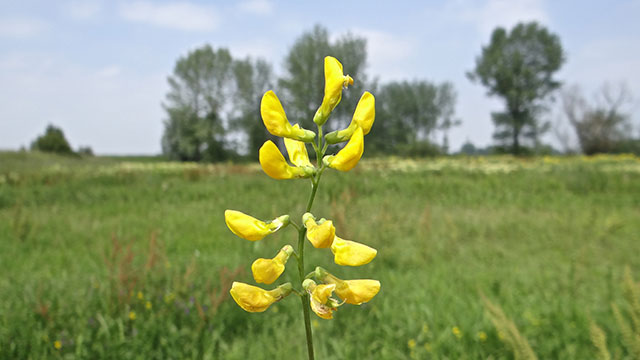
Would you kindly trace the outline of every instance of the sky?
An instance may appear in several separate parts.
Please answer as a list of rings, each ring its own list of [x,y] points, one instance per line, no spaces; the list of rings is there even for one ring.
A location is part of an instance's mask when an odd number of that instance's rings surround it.
[[[177,59],[204,44],[228,48],[234,57],[261,57],[271,62],[277,74],[281,74],[283,59],[297,37],[317,24],[325,26],[334,38],[349,32],[368,40],[368,75],[382,81],[423,79],[436,82],[451,81],[458,93],[456,115],[463,123],[449,132],[451,148],[456,150],[467,140],[480,147],[491,144],[493,128],[489,114],[502,108],[501,100],[487,97],[484,87],[468,81],[465,73],[473,68],[475,60],[496,26],[511,27],[521,21],[538,21],[559,36],[568,60],[556,76],[565,84],[581,86],[587,95],[594,93],[603,83],[625,83],[636,98],[629,111],[639,112],[640,89],[640,0],[582,1],[507,0],[375,1],[288,1],[262,0],[231,1],[71,0],[0,0],[0,149],[17,149],[30,144],[50,123],[61,127],[73,147],[89,146],[98,154],[159,154],[165,116],[162,102],[168,90],[167,80]],[[544,116],[550,120],[560,119],[557,108]],[[555,142],[550,133],[546,140]]]

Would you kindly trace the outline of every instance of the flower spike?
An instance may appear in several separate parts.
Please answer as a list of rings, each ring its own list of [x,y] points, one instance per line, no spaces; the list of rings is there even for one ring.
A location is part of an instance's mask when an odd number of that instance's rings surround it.
[[[314,122],[318,125],[323,125],[327,120],[331,113],[341,100],[342,93],[342,89],[347,87],[349,85],[353,85],[353,79],[348,75],[344,75],[342,65],[335,57],[327,56],[324,60],[325,86],[324,97],[321,105],[314,116]]]
[[[288,283],[283,284],[272,290],[268,291],[258,287],[239,282],[233,282],[230,294],[238,305],[247,312],[263,312],[272,304],[289,295],[292,290],[292,285]]]
[[[315,277],[323,282],[336,285],[335,293],[348,304],[358,305],[370,301],[379,291],[381,286],[379,281],[369,279],[347,280],[342,280],[329,273],[324,269],[318,266],[315,271]]]
[[[261,106],[260,110],[264,125],[270,133],[276,136],[284,137],[306,142],[311,142],[315,137],[315,133],[312,131],[303,129],[299,127],[296,128],[289,123],[281,103],[273,91],[270,90],[265,93],[261,101]]]
[[[285,245],[273,259],[269,259],[259,258],[252,264],[251,268],[254,279],[257,283],[272,284],[282,274],[285,269],[285,264],[294,250],[291,245]]]
[[[335,155],[326,156],[323,158],[323,162],[330,167],[340,171],[348,171],[352,169],[356,166],[362,155],[364,150],[363,135],[364,137],[362,128],[358,127],[349,141],[346,146]]]
[[[331,250],[334,255],[334,262],[339,265],[346,266],[359,266],[364,265],[372,261],[377,254],[377,250],[363,244],[348,240],[343,240],[336,235],[331,246]]]
[[[278,180],[298,178],[306,178],[313,175],[314,169],[311,167],[293,167],[289,165],[276,145],[271,140],[267,140],[259,150],[259,161],[264,172],[271,177]]]
[[[287,226],[289,223],[289,215],[284,215],[267,222],[262,221],[236,210],[225,210],[225,221],[229,229],[236,235],[246,240],[255,241],[263,239],[265,236],[275,232],[281,228]]]
[[[326,141],[330,144],[333,144],[341,142],[348,141],[359,126],[363,131],[363,135],[367,135],[369,133],[375,119],[375,98],[371,93],[365,92],[360,99],[358,103],[351,122],[346,129],[335,131],[330,133],[325,136]]]

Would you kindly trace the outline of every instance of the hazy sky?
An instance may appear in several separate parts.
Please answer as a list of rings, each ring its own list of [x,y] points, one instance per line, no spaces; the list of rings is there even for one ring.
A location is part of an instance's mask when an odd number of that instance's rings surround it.
[[[569,84],[579,84],[590,93],[604,82],[627,82],[636,98],[640,98],[640,1],[516,0],[390,1],[337,1],[333,2],[251,0],[247,1],[100,1],[0,0],[0,149],[16,149],[31,142],[50,123],[61,126],[73,146],[90,145],[97,154],[158,154],[165,115],[161,105],[168,88],[166,80],[178,57],[206,43],[229,48],[234,56],[260,56],[272,62],[279,74],[284,56],[297,37],[315,24],[322,24],[336,37],[348,31],[368,38],[369,74],[382,80],[421,79],[453,82],[458,93],[457,114],[464,124],[451,132],[451,146],[456,150],[467,138],[479,146],[491,143],[492,125],[489,112],[502,108],[499,100],[486,98],[483,87],[469,82],[465,76],[495,26],[511,26],[520,21],[537,20],[559,35],[569,59],[557,77]]]

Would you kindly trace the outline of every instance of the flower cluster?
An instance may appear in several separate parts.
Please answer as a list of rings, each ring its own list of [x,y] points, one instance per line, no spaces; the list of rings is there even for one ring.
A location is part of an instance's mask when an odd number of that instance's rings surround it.
[[[301,290],[296,289],[291,283],[285,283],[270,290],[239,282],[234,282],[230,291],[233,298],[240,307],[249,312],[261,312],[293,292],[301,296],[307,321],[309,306],[320,318],[331,319],[335,310],[344,303],[358,305],[369,301],[380,291],[380,281],[367,279],[343,280],[319,267],[305,276],[304,271],[304,244],[306,238],[314,248],[330,250],[336,264],[344,266],[360,266],[371,262],[377,254],[376,250],[366,245],[339,237],[331,220],[317,217],[310,211],[322,173],[327,167],[342,171],[349,171],[357,165],[364,151],[364,135],[369,133],[375,118],[375,97],[368,92],[364,92],[358,103],[351,122],[347,128],[322,135],[322,127],[342,98],[342,90],[353,84],[353,79],[348,75],[344,75],[342,66],[338,60],[332,57],[326,57],[324,62],[325,72],[325,89],[324,98],[313,119],[318,128],[317,133],[303,128],[299,124],[292,125],[288,120],[281,102],[273,91],[266,92],[262,98],[260,109],[264,125],[271,134],[282,137],[290,163],[285,158],[278,147],[273,141],[266,141],[259,151],[259,160],[264,173],[277,180],[302,178],[311,179],[312,191],[306,211],[301,217],[300,226],[286,214],[267,221],[263,221],[235,210],[225,210],[225,220],[228,227],[235,235],[247,240],[254,241],[262,240],[266,236],[290,225],[298,230],[298,247],[294,250],[293,245],[284,245],[273,258],[260,258],[254,261],[251,268],[255,282],[269,285],[274,283],[282,274],[291,255],[298,261]],[[329,145],[347,141],[345,146],[334,155],[324,155]],[[308,143],[316,151],[316,159],[321,159],[315,165],[310,161],[307,150]],[[309,327],[306,334],[310,336]]]

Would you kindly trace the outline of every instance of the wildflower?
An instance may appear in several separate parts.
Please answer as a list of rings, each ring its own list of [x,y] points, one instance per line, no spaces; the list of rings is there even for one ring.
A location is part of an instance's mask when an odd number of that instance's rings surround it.
[[[269,176],[275,179],[279,180],[299,178],[306,178],[312,176],[314,171],[313,167],[303,166],[305,167],[290,166],[286,161],[277,146],[271,141],[271,140],[267,140],[259,150],[259,161],[264,172]]]
[[[360,99],[358,103],[351,122],[346,129],[335,131],[330,133],[325,136],[326,141],[330,144],[333,144],[349,140],[355,132],[358,127],[362,128],[364,136],[369,133],[375,118],[375,98],[371,93],[365,92]]]
[[[333,242],[335,235],[335,228],[331,220],[321,219],[317,224],[312,214],[306,212],[303,216],[303,221],[304,225],[307,229],[307,238],[315,248],[329,248]]]
[[[267,235],[273,233],[289,224],[289,215],[284,215],[267,222],[262,221],[238,211],[232,210],[225,210],[225,221],[229,229],[236,235],[246,240],[255,241],[263,239]]]
[[[237,304],[246,311],[251,312],[263,312],[272,304],[280,300],[290,294],[292,290],[292,285],[288,283],[281,285],[274,289],[269,291],[258,287],[238,282],[233,282],[230,292],[231,295]]]
[[[273,91],[268,91],[263,96],[260,109],[262,118],[265,126],[270,133],[276,136],[284,137],[306,142],[310,142],[315,138],[316,134],[312,131],[303,129],[299,127],[296,128],[289,123],[281,103]]]
[[[62,346],[62,345],[61,341],[57,340],[55,340],[53,345],[56,350],[60,350]]]
[[[336,235],[331,246],[331,250],[334,255],[334,262],[339,265],[348,266],[360,266],[369,263],[377,255],[377,250],[363,244],[348,240],[343,240]]]
[[[415,348],[417,344],[415,339],[410,339],[407,343],[407,344],[409,348],[409,349],[413,349]]]
[[[333,319],[333,311],[337,310],[337,307],[341,305],[334,299],[330,297],[337,285],[333,284],[323,284],[317,285],[312,279],[306,279],[301,286],[311,295],[310,300],[310,305],[313,311],[320,317],[324,319]]]
[[[462,337],[462,333],[460,329],[456,326],[455,325],[452,329],[452,331],[453,335],[459,339]]]
[[[356,166],[363,154],[364,149],[363,134],[362,128],[358,127],[349,141],[346,146],[335,155],[331,155],[323,157],[323,162],[330,167],[340,171],[348,171],[352,169]]]
[[[137,297],[139,300],[143,300],[144,298],[144,296],[142,292],[140,291],[138,291],[137,296]]]
[[[134,311],[130,311],[128,315],[129,319],[133,321],[134,320],[136,319],[136,313]]]
[[[147,310],[151,310],[152,308],[152,303],[150,301],[146,301],[145,306],[145,307]]]
[[[320,267],[316,267],[315,274],[316,278],[326,283],[336,285],[335,289],[335,293],[345,302],[349,304],[358,305],[369,301],[380,291],[380,282],[376,280],[365,279],[349,280],[341,280]]]
[[[272,284],[283,272],[285,269],[285,264],[293,252],[293,247],[290,245],[285,245],[274,258],[270,259],[258,258],[260,259],[255,260],[251,267],[254,279],[258,283]]]
[[[425,334],[427,334],[429,331],[429,327],[427,323],[423,323],[422,329],[422,333]]]
[[[287,150],[288,155],[291,162],[298,167],[314,167],[309,160],[308,154],[305,143],[303,142],[287,138],[284,138],[284,143]],[[293,128],[299,129],[299,127],[296,123]]]
[[[477,337],[481,342],[485,342],[487,339],[487,335],[484,331],[480,331],[477,333]]]
[[[324,66],[325,82],[324,97],[321,105],[314,116],[314,122],[318,125],[323,125],[327,120],[330,114],[341,100],[343,86],[345,88],[349,85],[353,85],[353,79],[348,75],[344,75],[342,65],[335,57],[327,56],[324,60]]]

